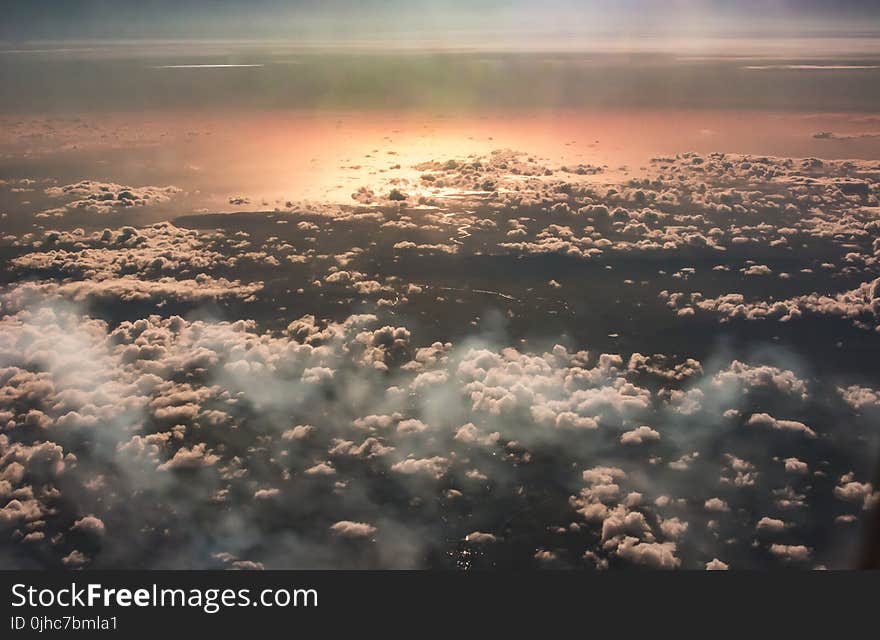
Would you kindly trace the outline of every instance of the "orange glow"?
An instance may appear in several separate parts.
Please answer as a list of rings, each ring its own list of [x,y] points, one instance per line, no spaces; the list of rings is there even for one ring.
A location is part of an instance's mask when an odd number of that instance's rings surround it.
[[[689,151],[743,153],[796,157],[855,158],[873,159],[880,156],[880,138],[871,133],[880,129],[878,118],[859,114],[798,114],[773,112],[640,110],[612,111],[507,110],[466,115],[413,112],[345,112],[265,111],[197,113],[177,112],[144,117],[130,113],[101,117],[102,136],[76,122],[68,133],[52,136],[72,152],[93,149],[100,160],[108,149],[129,149],[145,165],[191,193],[194,207],[229,209],[229,198],[242,197],[271,208],[290,199],[350,202],[350,194],[362,185],[375,187],[418,178],[412,165],[434,159],[486,154],[495,149],[527,150],[550,164],[588,164],[608,166],[595,180],[616,179],[647,166],[651,157]],[[815,134],[829,130],[849,139],[819,139]],[[39,144],[29,140],[33,152],[39,150]]]

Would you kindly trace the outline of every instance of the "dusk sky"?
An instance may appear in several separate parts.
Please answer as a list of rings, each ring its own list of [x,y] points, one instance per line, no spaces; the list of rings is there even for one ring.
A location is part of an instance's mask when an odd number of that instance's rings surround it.
[[[487,37],[511,48],[552,47],[561,36],[576,41],[565,45],[591,48],[597,41],[627,42],[637,49],[645,45],[637,40],[647,36],[675,41],[687,48],[687,39],[770,37],[842,36],[849,37],[876,34],[880,7],[870,0],[746,0],[735,2],[716,0],[551,0],[541,3],[489,0],[434,2],[423,0],[346,0],[306,1],[260,0],[244,3],[227,0],[142,0],[134,3],[111,0],[41,0],[6,3],[0,36],[10,42],[33,40],[102,40],[172,38],[265,39],[325,41],[340,44],[353,41],[395,38],[431,40],[450,46],[474,46]]]
[[[880,399],[880,5],[875,1],[344,1],[34,1],[5,3],[0,21],[0,568],[284,569],[801,569],[879,566],[877,536]]]

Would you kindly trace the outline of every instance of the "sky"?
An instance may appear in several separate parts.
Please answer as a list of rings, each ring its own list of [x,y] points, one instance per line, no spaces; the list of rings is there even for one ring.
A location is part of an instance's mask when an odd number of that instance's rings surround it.
[[[355,1],[32,1],[2,3],[0,40],[0,568],[528,568],[631,569],[847,568],[855,566],[880,500],[880,240],[880,10],[877,1]]]
[[[606,0],[551,0],[544,2],[482,0],[435,3],[424,0],[330,0],[325,2],[269,0],[236,3],[229,0],[143,0],[136,2],[101,0],[41,0],[6,2],[0,37],[10,43],[32,40],[107,40],[167,38],[203,39],[207,38],[232,39],[263,38],[340,43],[393,37],[434,41],[463,46],[494,38],[511,48],[558,44],[561,33],[586,45],[592,40],[655,37],[677,39],[703,37],[726,38],[864,34],[878,31],[871,21],[880,17],[880,6],[869,0],[748,0],[733,3],[714,0],[625,0],[613,2]]]

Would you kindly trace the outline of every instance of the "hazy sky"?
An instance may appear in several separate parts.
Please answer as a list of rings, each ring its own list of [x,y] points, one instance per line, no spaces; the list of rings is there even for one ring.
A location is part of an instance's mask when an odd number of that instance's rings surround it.
[[[844,568],[852,565],[878,493],[880,425],[880,0],[543,0],[252,0],[1,0],[0,39],[0,568],[511,568]]]
[[[476,36],[494,35],[525,46],[546,38],[552,43],[553,34],[616,39],[648,36],[669,38],[704,37],[730,37],[876,34],[880,23],[880,4],[872,0],[741,0],[733,3],[719,0],[551,0],[536,3],[519,0],[455,0],[440,3],[423,0],[256,0],[246,3],[229,0],[13,0],[6,3],[0,27],[0,38],[11,44],[28,40],[160,38],[265,38],[338,41],[412,38],[467,43]]]

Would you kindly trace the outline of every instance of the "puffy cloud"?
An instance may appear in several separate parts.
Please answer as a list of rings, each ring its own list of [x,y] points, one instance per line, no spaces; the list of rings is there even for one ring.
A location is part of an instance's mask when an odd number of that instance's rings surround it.
[[[855,409],[860,410],[867,408],[875,408],[880,406],[880,394],[876,391],[872,389],[855,385],[844,388],[838,387],[838,391],[845,402]]]
[[[39,520],[43,516],[43,512],[40,503],[34,499],[26,500],[11,499],[0,511],[0,524],[7,526],[15,526],[23,522],[27,522]]]
[[[786,562],[791,562],[800,563],[809,561],[812,555],[811,549],[803,545],[794,545],[772,544],[769,549],[770,553],[782,560]]]
[[[494,543],[498,541],[498,537],[493,534],[478,531],[474,531],[465,536],[465,541],[471,544],[480,545],[484,545]]]
[[[735,360],[729,366],[713,376],[712,381],[713,386],[720,389],[730,388],[743,389],[766,389],[796,396],[806,400],[808,396],[807,382],[797,376],[794,372],[767,365],[751,365]]]
[[[726,512],[730,510],[729,506],[726,501],[716,497],[705,500],[704,507],[706,511],[719,513]]]
[[[94,516],[89,515],[79,519],[74,522],[70,530],[73,532],[81,533],[96,538],[100,538],[104,536],[105,532],[105,526],[102,520]]]
[[[212,232],[164,224],[141,228],[71,230],[69,220],[1,240],[10,251],[0,329],[0,545],[29,561],[50,566],[172,566],[279,567],[424,566],[425,560],[477,566],[519,554],[556,567],[581,562],[597,567],[754,567],[774,558],[795,561],[832,557],[834,531],[877,500],[863,449],[871,436],[872,382],[830,374],[817,364],[835,345],[797,351],[805,320],[834,328],[843,345],[870,340],[877,323],[876,165],[712,154],[657,158],[648,177],[614,185],[589,182],[587,168],[559,169],[512,151],[425,165],[419,178],[357,193],[364,205],[290,204],[273,213],[211,220]],[[79,199],[85,208],[122,210],[130,196],[89,184],[59,194],[59,212]],[[735,340],[708,346],[706,323],[719,318]],[[788,322],[772,350],[755,344],[780,332],[755,320]],[[578,281],[588,288],[582,302],[570,292]],[[344,543],[339,537],[370,539],[369,547]],[[456,283],[456,268],[468,269],[468,284]],[[131,194],[157,204],[163,194]],[[393,187],[407,200],[386,200]],[[821,479],[854,469],[835,483]]]
[[[843,501],[864,503],[866,509],[868,506],[868,501],[873,492],[873,484],[854,481],[852,474],[846,474],[841,477],[838,485],[834,487],[833,493],[835,497]]]
[[[640,445],[646,442],[660,441],[660,433],[648,426],[641,426],[633,430],[623,433],[620,437],[620,443],[626,445]]]
[[[689,523],[681,521],[678,517],[674,517],[660,522],[660,528],[664,535],[670,538],[675,539],[681,538],[687,531],[689,527]]]
[[[753,415],[747,420],[746,425],[750,427],[762,427],[785,431],[801,433],[810,438],[815,438],[817,433],[799,421],[777,419],[766,413],[758,413]]]
[[[614,467],[595,467],[582,472],[582,476],[585,482],[592,484],[612,484],[616,480],[620,480],[626,477],[626,473],[622,469]]]
[[[325,462],[320,462],[309,468],[304,471],[305,475],[318,476],[331,476],[336,474],[336,470],[329,464]]]
[[[181,469],[197,469],[203,467],[208,467],[217,463],[220,457],[207,450],[207,445],[204,443],[199,443],[190,448],[182,447],[176,451],[170,459],[156,468],[161,471]]]
[[[675,556],[676,545],[670,542],[658,543],[654,542],[650,543],[642,542],[633,537],[625,537],[618,546],[616,552],[618,556],[635,564],[660,569],[671,569],[679,567],[682,562]]]
[[[69,568],[79,568],[89,563],[90,558],[83,553],[77,550],[73,550],[62,559],[62,563]]]
[[[65,207],[67,211],[81,210],[98,214],[107,214],[129,208],[160,204],[167,201],[182,190],[174,186],[158,187],[151,186],[133,187],[90,180],[84,180],[79,182],[45,189],[46,196],[65,201]]]
[[[788,525],[782,520],[765,516],[760,519],[756,525],[756,530],[760,533],[779,533],[785,531]]]
[[[432,456],[434,457],[419,459],[409,458],[392,465],[391,470],[401,474],[410,475],[425,475],[439,480],[446,472],[450,464],[448,459],[440,456]]]
[[[308,436],[316,431],[316,427],[309,425],[298,425],[290,429],[286,430],[282,433],[282,438],[286,440],[301,440],[307,438]]]
[[[428,429],[428,426],[418,419],[406,419],[408,420],[403,420],[398,423],[397,428],[398,433],[404,434],[409,433],[419,433]]]
[[[477,427],[472,423],[467,423],[456,430],[454,439],[463,443],[470,444],[476,443],[485,446],[490,446],[498,442],[500,438],[500,432],[493,432],[484,436]]]
[[[805,474],[809,472],[809,464],[794,457],[784,459],[784,467],[786,472],[797,474]]]
[[[377,528],[369,523],[349,521],[339,521],[330,526],[331,532],[342,537],[355,539],[360,538],[368,538],[376,534]]]

